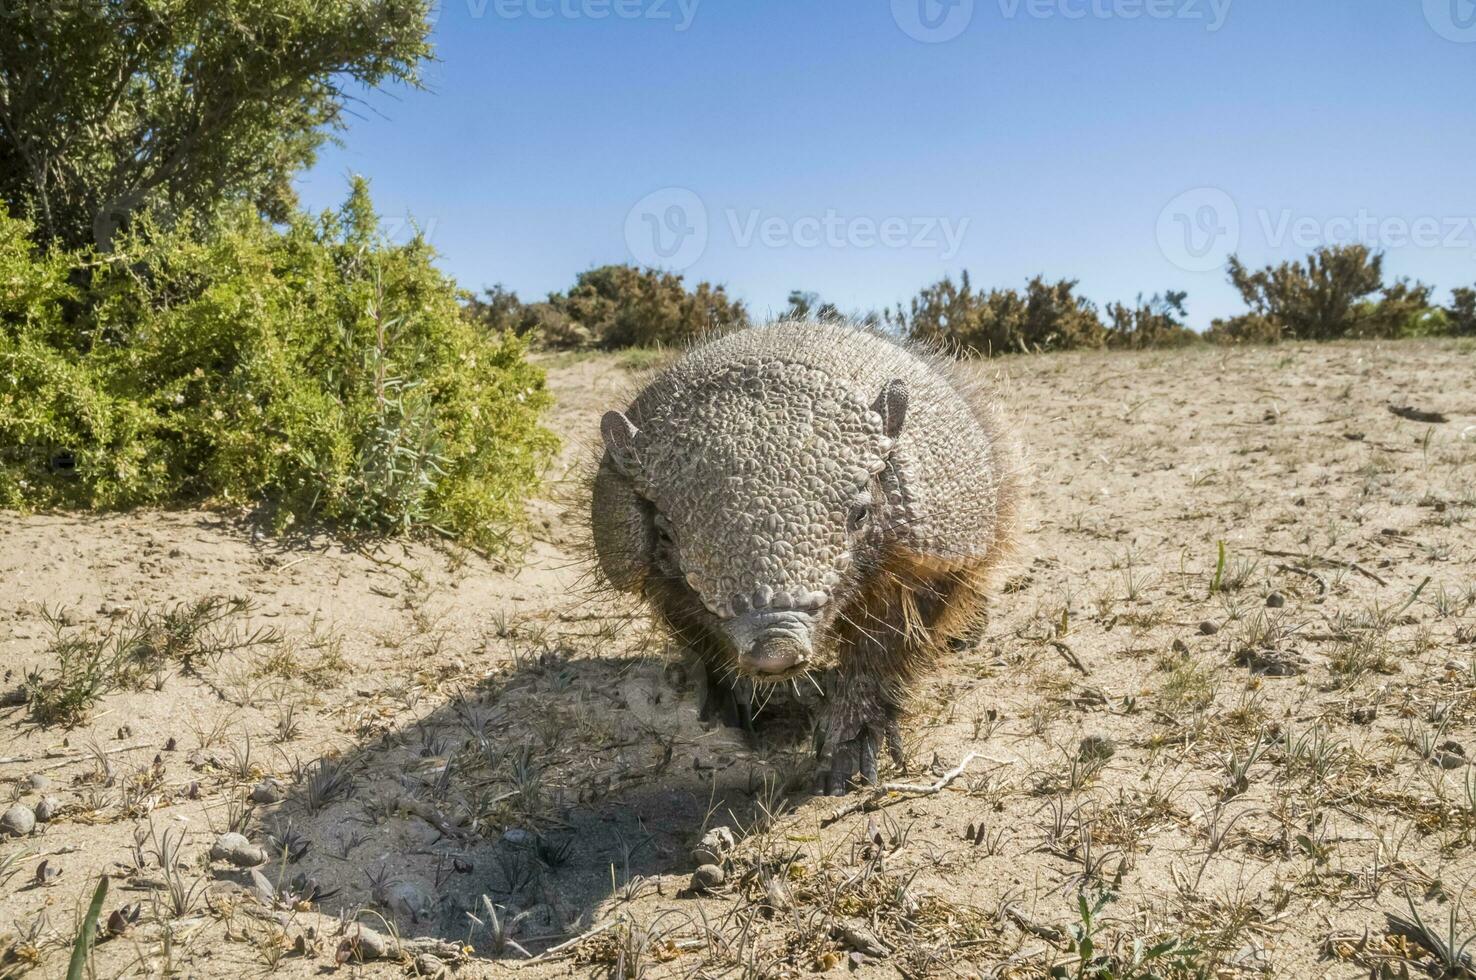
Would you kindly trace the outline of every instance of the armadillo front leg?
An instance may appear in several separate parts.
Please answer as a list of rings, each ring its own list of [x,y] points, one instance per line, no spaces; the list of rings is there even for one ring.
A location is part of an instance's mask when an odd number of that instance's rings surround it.
[[[830,674],[826,702],[821,711],[819,733],[820,738],[818,792],[834,796],[846,795],[857,776],[862,784],[875,786],[878,782],[878,759],[884,745],[895,765],[901,767],[905,765],[900,728],[901,708],[874,679],[846,672],[843,668]]]

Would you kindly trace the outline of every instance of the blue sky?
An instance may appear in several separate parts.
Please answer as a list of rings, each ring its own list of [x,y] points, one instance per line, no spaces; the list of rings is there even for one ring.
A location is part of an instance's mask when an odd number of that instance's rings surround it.
[[[1220,267],[1232,244],[1251,265],[1299,257],[1321,242],[1362,239],[1387,251],[1387,270],[1436,284],[1439,296],[1476,281],[1476,10],[1474,0],[972,0],[565,0],[441,0],[426,91],[370,92],[345,135],[298,184],[304,202],[317,209],[340,201],[350,172],[365,174],[394,233],[416,221],[442,255],[442,266],[470,289],[501,281],[529,300],[568,286],[580,270],[610,262],[657,262],[725,285],[759,316],[782,307],[789,289],[810,289],[850,311],[894,305],[945,274],[968,268],[976,285],[1019,285],[1033,273],[1080,279],[1083,293],[1102,303],[1173,288],[1188,290],[1191,323],[1198,327],[1241,308]]]

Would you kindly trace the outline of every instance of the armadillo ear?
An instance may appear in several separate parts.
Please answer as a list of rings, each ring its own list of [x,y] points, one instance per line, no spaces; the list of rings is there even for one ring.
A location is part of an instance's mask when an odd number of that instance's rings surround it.
[[[871,408],[882,417],[884,434],[888,439],[896,439],[903,427],[908,406],[909,392],[907,383],[904,379],[899,378],[888,381]]]
[[[633,441],[637,431],[633,423],[621,411],[611,410],[603,415],[600,426],[603,442],[608,450],[617,454],[627,449]]]
[[[642,500],[628,478],[621,474],[612,462],[617,456],[613,452],[600,464],[594,480],[591,507],[593,542],[599,566],[607,582],[617,590],[637,591],[648,572],[654,555],[655,533],[649,505]]]
[[[634,440],[638,430],[626,415],[619,411],[611,410],[603,415],[600,426],[602,439],[608,454],[608,458],[618,471],[627,476],[632,476],[631,469],[634,461],[632,450]]]

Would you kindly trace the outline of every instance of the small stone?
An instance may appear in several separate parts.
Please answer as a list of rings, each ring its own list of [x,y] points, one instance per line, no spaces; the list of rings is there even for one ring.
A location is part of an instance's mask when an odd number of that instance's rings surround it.
[[[528,846],[534,843],[535,839],[533,833],[525,829],[519,828],[510,828],[502,834],[503,840],[507,843],[516,846]]]
[[[34,791],[45,791],[51,787],[52,783],[50,778],[42,774],[37,773],[30,776],[27,781],[30,789]]]
[[[257,784],[252,790],[250,796],[251,801],[258,804],[267,805],[278,803],[286,797],[286,789],[279,779],[268,777]]]
[[[692,877],[691,886],[693,890],[700,893],[710,891],[722,886],[726,879],[725,873],[720,866],[712,864],[706,864],[697,868]]]
[[[731,830],[726,827],[717,827],[707,832],[691,854],[694,864],[699,865],[721,865],[725,858],[736,846],[736,840]]]
[[[1217,634],[1220,627],[1214,621],[1206,620],[1199,623],[1198,630],[1200,634],[1208,636]]]
[[[119,740],[125,740],[131,737],[133,733],[131,726],[127,724],[119,726],[116,732],[116,738]]]
[[[30,834],[35,827],[36,819],[34,812],[27,806],[17,803],[10,807],[0,818],[0,834],[11,836],[24,836]]]
[[[251,843],[246,837],[238,833],[231,832],[220,835],[212,846],[210,855],[213,860],[223,860],[238,867],[247,868],[265,864],[269,857],[263,847]]]
[[[1285,606],[1285,597],[1278,592],[1271,592],[1266,599],[1266,607],[1271,608],[1281,608]]]
[[[1377,717],[1377,709],[1374,705],[1355,707],[1350,713],[1350,718],[1355,724],[1366,725],[1371,724]]]
[[[1433,764],[1443,769],[1452,770],[1460,768],[1468,764],[1468,760],[1462,755],[1458,753],[1442,749],[1435,752],[1431,759]]]
[[[62,874],[61,869],[51,864],[49,860],[43,859],[37,867],[34,876],[35,883],[40,886],[50,885]]]
[[[363,962],[385,958],[398,953],[398,944],[393,943],[387,937],[359,923],[355,923],[349,927],[347,934],[340,944],[335,958],[339,964],[350,962]]]
[[[43,823],[52,821],[61,810],[63,806],[62,801],[56,796],[47,795],[41,798],[36,805],[34,812],[36,820]]]
[[[421,976],[429,978],[438,978],[443,977],[448,973],[446,964],[439,958],[429,953],[422,953],[415,959],[415,966],[417,973]]]
[[[1172,641],[1171,648],[1173,651],[1183,656],[1187,656],[1190,652],[1186,643],[1181,638],[1177,638]]]

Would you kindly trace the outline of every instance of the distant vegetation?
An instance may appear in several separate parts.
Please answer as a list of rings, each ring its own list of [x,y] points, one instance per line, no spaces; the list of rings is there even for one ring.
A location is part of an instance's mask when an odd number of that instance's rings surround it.
[[[490,330],[508,330],[548,348],[569,349],[590,347],[607,349],[680,345],[715,330],[747,326],[750,320],[744,304],[728,297],[723,286],[700,281],[688,289],[681,274],[624,265],[608,265],[582,272],[569,292],[551,294],[546,301],[527,304],[500,285],[485,290],[481,297],[464,297],[469,314]]]
[[[180,5],[143,0],[125,5],[16,4],[0,33],[0,479],[0,507],[24,509],[224,502],[264,507],[278,527],[309,519],[364,533],[432,531],[495,548],[509,545],[555,440],[538,422],[549,401],[542,372],[525,360],[520,331],[486,331],[465,314],[456,285],[434,268],[432,249],[420,238],[395,246],[384,239],[362,180],[339,211],[309,216],[298,209],[289,184],[344,113],[346,84],[417,83],[420,62],[429,55],[428,3],[398,0],[285,0],[281,3]]]
[[[1458,317],[1431,305],[1432,287],[1402,279],[1385,285],[1382,268],[1383,257],[1360,245],[1321,249],[1303,262],[1290,262],[1251,273],[1235,255],[1229,260],[1229,278],[1250,309],[1246,314],[1227,320],[1216,320],[1207,335],[1213,341],[1226,343],[1355,338],[1384,338],[1471,333],[1469,321],[1460,330]]]
[[[1173,348],[1206,341],[1222,344],[1269,343],[1286,340],[1476,335],[1476,288],[1456,288],[1448,307],[1433,305],[1431,287],[1406,280],[1384,283],[1382,257],[1360,245],[1320,249],[1308,259],[1252,272],[1232,255],[1228,274],[1249,308],[1245,314],[1216,322],[1202,335],[1186,325],[1186,292],[1169,290],[1128,304],[1111,303],[1101,308],[1077,292],[1077,281],[1033,277],[1021,288],[974,288],[968,271],[925,287],[907,305],[880,312],[846,312],[812,292],[793,290],[779,317],[853,320],[958,353],[981,356],[1054,350]],[[526,304],[499,285],[465,301],[472,316],[491,330],[509,330],[541,346],[560,349],[641,347],[682,344],[711,331],[746,326],[751,318],[742,303],[728,298],[722,286],[701,281],[688,288],[679,274],[627,266],[605,266],[582,273],[568,294],[554,293],[541,302]]]

